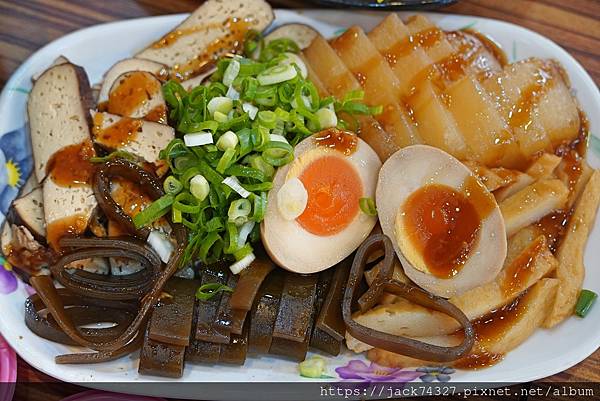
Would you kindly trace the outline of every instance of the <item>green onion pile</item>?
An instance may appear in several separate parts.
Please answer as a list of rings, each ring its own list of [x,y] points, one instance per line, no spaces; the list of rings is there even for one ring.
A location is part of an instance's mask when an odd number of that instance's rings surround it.
[[[197,259],[205,263],[211,263],[224,258],[235,261],[230,268],[235,274],[248,266],[254,258],[252,243],[259,239],[259,223],[263,220],[267,205],[267,193],[272,187],[272,180],[276,169],[293,161],[293,146],[319,130],[333,127],[348,128],[348,122],[338,118],[339,112],[348,117],[357,114],[374,114],[380,112],[379,108],[372,108],[361,103],[363,92],[350,92],[341,102],[331,97],[321,99],[312,81],[307,80],[306,67],[298,55],[299,47],[290,39],[277,39],[265,45],[255,38],[246,42],[247,57],[236,56],[219,60],[216,71],[208,82],[187,91],[177,82],[169,81],[162,88],[169,110],[170,124],[175,127],[178,136],[159,155],[170,167],[170,173],[164,181],[165,195],[134,217],[136,227],[146,226],[170,212],[172,220],[187,227],[190,233],[189,244],[184,254],[183,265]],[[248,55],[261,53],[253,58]]]

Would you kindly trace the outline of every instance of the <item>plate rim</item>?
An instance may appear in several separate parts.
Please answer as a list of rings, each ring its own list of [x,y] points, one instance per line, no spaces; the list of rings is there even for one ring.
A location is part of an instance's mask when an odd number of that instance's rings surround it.
[[[30,55],[13,73],[6,83],[0,95],[0,103],[5,102],[10,90],[29,68],[35,58],[48,51],[48,49],[83,35],[88,35],[99,29],[105,29],[111,26],[162,20],[172,20],[176,23],[190,14],[184,13],[145,17],[107,22],[86,27],[67,34],[50,42]],[[579,74],[590,87],[595,89],[592,97],[596,106],[600,106],[600,90],[582,65],[562,47],[550,39],[525,27],[509,22],[483,17],[468,15],[424,12],[419,14],[438,16],[436,18],[453,17],[466,17],[503,25],[508,28],[515,27],[535,36],[537,40],[544,42],[548,46],[560,53],[562,57],[568,58],[577,70]],[[546,362],[552,362],[552,366],[547,373],[527,376],[525,378],[519,377],[517,382],[527,382],[550,376],[563,371],[586,359],[590,355],[597,350],[600,345],[600,333],[598,333],[594,346],[590,340],[589,345],[584,351],[579,347],[567,355],[571,357],[566,359],[564,353]],[[22,357],[23,354],[33,357],[25,351],[10,337],[6,340],[17,353],[28,363],[49,376],[65,381],[64,376],[75,376],[71,372],[59,371],[55,373],[48,369],[37,367],[30,358]],[[310,13],[314,12],[333,11],[315,8],[290,10],[284,9],[275,9],[275,14],[287,14],[295,16],[300,15],[311,19]],[[0,332],[10,329],[4,325],[4,320],[0,318]],[[383,15],[379,11],[362,11],[361,13]],[[165,380],[154,378],[148,378],[147,382],[160,382]],[[168,382],[187,381],[183,378],[177,380],[169,379]],[[414,14],[414,12],[399,12],[400,15]],[[127,383],[139,383],[144,381],[132,380]],[[93,387],[97,388],[102,382],[96,382]],[[600,225],[600,220],[596,220],[595,226]],[[562,361],[559,365],[553,364]]]

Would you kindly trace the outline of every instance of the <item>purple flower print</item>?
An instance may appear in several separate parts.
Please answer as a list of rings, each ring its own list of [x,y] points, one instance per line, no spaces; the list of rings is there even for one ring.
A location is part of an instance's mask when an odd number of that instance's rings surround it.
[[[368,365],[364,362],[360,360],[352,360],[345,366],[334,369],[341,379],[360,380],[367,382],[399,382],[404,383],[412,381],[422,375],[422,373],[410,370],[404,370],[401,368],[389,368],[381,366],[373,362]]]
[[[451,374],[455,373],[455,369],[448,367],[441,366],[443,367],[421,367],[416,370],[421,374],[419,378],[424,382],[432,382],[436,381],[443,382],[448,382],[451,378]]]
[[[0,294],[8,294],[13,292],[18,288],[17,279],[12,272],[12,267],[8,261],[4,258],[0,256]]]

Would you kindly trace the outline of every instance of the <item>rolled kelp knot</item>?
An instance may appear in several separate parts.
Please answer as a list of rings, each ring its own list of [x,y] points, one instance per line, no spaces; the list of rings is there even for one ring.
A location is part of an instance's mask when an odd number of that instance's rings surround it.
[[[453,361],[465,356],[471,351],[475,338],[473,326],[465,314],[448,300],[432,294],[414,285],[400,282],[392,278],[394,254],[393,246],[389,238],[382,234],[376,234],[367,238],[357,251],[351,269],[343,299],[342,312],[347,331],[355,338],[374,347],[418,359],[439,362]],[[458,321],[462,326],[464,333],[463,342],[457,346],[447,347],[430,344],[407,337],[389,334],[359,324],[352,317],[353,306],[357,302],[361,313],[373,306],[384,291],[404,298],[419,305],[444,313]],[[359,298],[357,292],[362,279],[369,255],[378,247],[383,247],[385,253],[382,265],[369,290]]]
[[[50,267],[53,277],[65,287],[74,293],[82,296],[115,300],[140,299],[149,292],[161,271],[162,264],[160,258],[154,250],[143,242],[134,239],[92,238],[62,238],[60,242],[61,248],[67,251],[60,259]],[[144,268],[138,272],[128,275],[101,275],[78,269],[69,269],[69,264],[76,261],[96,257],[111,257],[131,259],[140,263]]]
[[[139,185],[144,192],[154,200],[158,199],[164,195],[164,191],[160,182],[155,175],[145,170],[134,163],[124,159],[119,158],[110,160],[98,168],[94,176],[93,188],[98,204],[106,216],[110,219],[117,222],[132,235],[145,241],[150,233],[149,227],[136,228],[131,217],[117,203],[113,198],[111,192],[111,180],[116,177],[125,179]]]

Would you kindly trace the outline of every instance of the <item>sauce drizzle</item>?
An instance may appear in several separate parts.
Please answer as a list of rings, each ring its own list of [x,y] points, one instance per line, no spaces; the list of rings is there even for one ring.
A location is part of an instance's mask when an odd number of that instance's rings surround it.
[[[136,139],[138,134],[141,130],[143,124],[142,120],[129,118],[130,117],[122,117],[116,122],[102,129],[104,122],[104,115],[100,113],[96,113],[94,117],[93,135],[97,143],[112,149],[117,149],[125,146]]]
[[[54,153],[49,160],[46,167],[47,174],[57,185],[65,187],[80,186],[90,185],[95,170],[94,165],[88,160],[96,155],[91,142],[92,141],[85,141],[81,143],[66,146]]]
[[[337,150],[347,156],[355,152],[358,144],[358,136],[352,132],[340,130],[336,128],[332,128],[319,132],[315,137],[316,144],[319,146]]]
[[[77,214],[65,217],[51,222],[47,227],[47,240],[54,250],[60,250],[59,241],[62,238],[66,236],[75,236],[83,233],[87,229],[88,222],[85,216],[81,214]]]
[[[160,82],[154,76],[147,72],[141,71],[136,71],[127,74],[121,77],[115,89],[110,92],[107,109],[109,113],[125,116],[130,116],[139,108],[147,102],[161,90]]]

